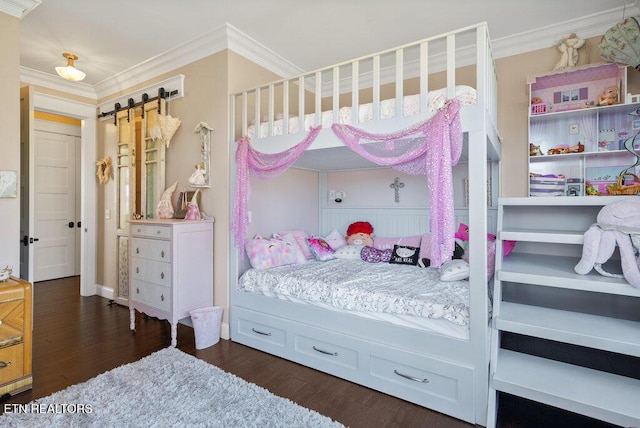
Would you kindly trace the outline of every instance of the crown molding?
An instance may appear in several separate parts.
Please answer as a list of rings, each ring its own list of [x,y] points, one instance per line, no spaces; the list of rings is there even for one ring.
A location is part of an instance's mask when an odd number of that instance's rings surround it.
[[[20,66],[20,81],[27,84],[39,86],[83,97],[94,100],[97,99],[95,90],[91,85],[80,82],[73,82],[63,79],[59,76],[31,69],[26,67]]]
[[[13,16],[20,19],[24,17],[34,9],[41,4],[42,0],[0,0],[0,12]]]
[[[21,67],[21,81],[36,84],[94,99],[101,99],[122,91],[196,61],[224,50],[229,49],[279,76],[287,78],[303,74],[304,70],[230,24],[227,23],[203,35],[127,69],[92,86],[85,84],[62,81],[56,76]],[[507,57],[554,46],[557,42],[570,33],[577,33],[582,39],[602,35],[614,24],[621,21],[624,12],[625,16],[640,16],[639,0],[635,0],[624,7],[618,7],[605,12],[581,17],[559,24],[540,28],[510,36],[492,40],[494,59]],[[0,0],[0,12],[12,6],[23,15],[41,3],[41,0]],[[462,48],[458,55],[458,66],[471,64],[475,61],[474,50]],[[443,54],[441,57],[430,58],[430,70],[443,70],[445,66],[445,59]],[[381,78],[383,83],[393,76],[393,70],[382,69]],[[419,66],[409,64],[406,69],[409,76],[419,71]],[[328,88],[323,84],[323,94]],[[345,90],[351,89],[346,85]]]

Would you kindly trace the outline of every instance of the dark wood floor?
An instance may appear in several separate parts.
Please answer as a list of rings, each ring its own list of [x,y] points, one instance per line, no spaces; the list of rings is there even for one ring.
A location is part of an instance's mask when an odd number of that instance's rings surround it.
[[[108,300],[97,296],[83,297],[79,296],[79,281],[77,277],[36,283],[34,289],[33,389],[3,400],[8,403],[26,403],[86,380],[123,364],[132,362],[168,346],[170,342],[170,328],[167,322],[138,315],[135,335],[129,331],[129,309],[118,305],[108,306]],[[472,425],[421,407],[226,340],[204,350],[195,350],[193,329],[179,324],[178,329],[178,348],[240,377],[351,427],[425,427],[468,428]],[[504,395],[500,400],[499,427],[603,427],[608,425]]]

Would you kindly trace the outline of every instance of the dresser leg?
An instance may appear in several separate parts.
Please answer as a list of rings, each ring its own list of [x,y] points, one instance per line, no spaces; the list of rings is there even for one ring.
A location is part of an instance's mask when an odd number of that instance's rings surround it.
[[[130,330],[135,331],[135,310],[134,308],[130,308]]]
[[[176,347],[177,343],[177,323],[171,323],[171,345],[172,347]]]

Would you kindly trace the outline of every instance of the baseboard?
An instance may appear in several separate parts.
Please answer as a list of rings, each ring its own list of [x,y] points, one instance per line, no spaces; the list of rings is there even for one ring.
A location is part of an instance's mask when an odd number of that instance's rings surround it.
[[[100,284],[96,284],[96,295],[97,295],[110,300],[114,300],[114,294],[115,296],[114,290],[113,288],[105,286]]]

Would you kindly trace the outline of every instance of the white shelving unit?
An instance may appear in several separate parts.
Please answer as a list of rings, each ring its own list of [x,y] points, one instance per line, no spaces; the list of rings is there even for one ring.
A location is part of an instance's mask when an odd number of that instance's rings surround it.
[[[488,427],[496,425],[498,392],[503,392],[622,426],[640,426],[640,380],[634,378],[508,349],[502,346],[502,336],[506,333],[574,345],[587,352],[592,349],[638,358],[640,365],[640,290],[629,285],[625,280],[602,276],[594,271],[587,275],[575,274],[574,268],[581,256],[584,232],[594,223],[601,207],[623,197],[526,198],[500,198],[498,205],[498,243],[496,253],[502,255],[502,240],[514,240],[518,242],[513,252],[505,258],[497,256],[494,284]],[[613,261],[612,270],[620,262]]]

